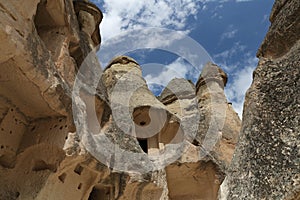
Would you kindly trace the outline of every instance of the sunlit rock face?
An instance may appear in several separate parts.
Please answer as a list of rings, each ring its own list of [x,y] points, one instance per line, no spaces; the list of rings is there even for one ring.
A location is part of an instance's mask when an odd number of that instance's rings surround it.
[[[236,149],[231,168],[223,195],[223,199],[296,199],[300,199],[300,162],[299,158],[300,140],[300,128],[299,124],[300,108],[300,95],[299,91],[300,83],[300,47],[299,43],[300,29],[300,2],[296,0],[285,1],[283,0],[276,0],[271,15],[270,20],[272,24],[258,52],[259,63],[253,75],[253,82],[247,93],[244,107],[243,120],[240,138]]]
[[[160,97],[155,97],[148,88],[139,65],[134,59],[124,56],[113,58],[110,64],[102,71],[95,53],[101,42],[99,26],[103,16],[100,10],[93,4],[88,1],[54,0],[29,0],[24,3],[12,0],[0,2],[0,64],[0,199],[44,200],[107,200],[122,199],[126,200],[137,199],[217,199],[219,188],[227,174],[238,136],[241,122],[224,95],[224,90],[227,80],[226,74],[216,65],[209,63],[205,66],[196,86],[185,79],[175,79],[170,82]],[[79,83],[83,85],[78,91],[75,86]],[[88,70],[87,65],[91,65],[94,70]],[[96,77],[100,80],[94,85]]]
[[[1,53],[0,82],[0,168],[1,180],[0,199],[87,199],[92,186],[98,183],[99,172],[104,175],[104,180],[107,173],[107,168],[99,171],[102,165],[98,162],[93,164],[92,158],[88,156],[80,144],[76,135],[72,117],[71,93],[76,74],[84,56],[90,53],[94,45],[85,41],[92,41],[93,35],[84,34],[86,25],[78,23],[72,0],[34,1],[21,2],[15,1],[1,1],[0,22],[0,43]],[[99,19],[90,24],[92,32],[98,30]],[[99,10],[91,15],[102,15]]]

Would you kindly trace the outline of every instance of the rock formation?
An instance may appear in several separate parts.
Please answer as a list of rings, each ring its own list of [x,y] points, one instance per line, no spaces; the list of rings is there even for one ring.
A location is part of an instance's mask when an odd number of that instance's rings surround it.
[[[243,120],[240,138],[233,160],[232,166],[224,188],[224,194],[229,200],[240,199],[273,199],[296,200],[300,199],[300,128],[299,124],[300,116],[300,95],[299,91],[300,85],[300,14],[300,2],[296,0],[277,0],[274,5],[270,18],[271,24],[269,31],[258,52],[259,63],[253,75],[253,82],[247,93],[244,107]]]
[[[134,59],[124,56],[117,57],[102,71],[95,52],[99,47],[101,40],[99,26],[103,16],[100,10],[93,4],[88,1],[52,0],[31,0],[23,4],[13,1],[0,1],[0,64],[0,200],[52,200],[86,200],[177,199],[217,199],[219,195],[223,198],[227,194],[228,199],[279,199],[296,197],[299,193],[299,95],[297,91],[299,84],[299,33],[293,31],[299,31],[299,3],[295,1],[277,1],[271,16],[273,24],[259,53],[260,63],[255,73],[254,82],[248,93],[241,138],[232,166],[230,165],[239,134],[241,123],[231,104],[227,102],[224,91],[228,76],[216,65],[209,63],[204,67],[196,85],[184,79],[173,79],[159,97],[155,97],[148,88],[139,65]],[[290,39],[285,43],[275,41],[281,38],[283,33]],[[219,192],[220,186],[227,175],[226,181]]]
[[[0,34],[2,54],[0,58],[1,65],[0,108],[0,132],[0,199],[79,199],[216,199],[220,185],[223,180],[230,161],[240,124],[237,115],[227,103],[224,94],[223,87],[219,82],[225,81],[226,75],[222,72],[222,77],[218,77],[218,72],[205,83],[206,75],[200,76],[201,84],[197,86],[197,95],[194,85],[185,80],[173,80],[158,99],[149,90],[141,74],[141,69],[137,62],[125,56],[113,59],[102,75],[99,83],[93,89],[93,78],[100,76],[101,69],[93,49],[97,49],[101,41],[98,27],[102,17],[101,11],[94,5],[87,1],[56,0],[52,1],[33,0],[26,3],[25,8],[15,1],[1,1],[0,22]],[[217,123],[222,122],[211,114],[214,108],[222,108],[232,114],[232,118],[224,121],[224,130],[214,123],[207,147],[201,145],[205,137],[205,130],[200,127],[209,127],[209,118]],[[212,99],[206,85],[215,85],[222,100],[215,103]],[[72,99],[72,91],[74,84],[87,79],[76,97]],[[94,139],[103,139],[102,148],[98,148]],[[207,110],[201,120],[198,116],[200,108]],[[84,69],[85,65],[92,65],[96,73]],[[205,69],[213,68],[219,72],[216,66],[209,63]],[[74,104],[78,106],[78,116],[74,116]],[[90,117],[95,110],[95,118]],[[202,99],[199,103],[196,95]]]

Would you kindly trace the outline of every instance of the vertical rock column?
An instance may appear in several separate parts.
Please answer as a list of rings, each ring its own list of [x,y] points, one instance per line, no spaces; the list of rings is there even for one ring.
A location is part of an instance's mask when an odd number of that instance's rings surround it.
[[[99,47],[99,46],[101,42],[101,38],[100,34],[99,25],[102,21],[103,15],[101,11],[97,6],[92,3],[88,1],[80,1],[77,0],[73,1],[74,5],[75,12],[77,16],[80,28],[81,31],[86,34],[89,38],[89,43],[92,47],[93,48],[97,48],[98,51]]]
[[[149,156],[158,155],[159,151],[158,136],[163,129],[171,123],[172,114],[166,108],[149,90],[145,81],[142,77],[141,69],[137,62],[131,58],[125,56],[121,56],[112,60],[105,70],[102,77],[102,82],[106,91],[106,98],[110,104],[111,112],[111,118],[103,128],[103,130],[114,142],[117,146],[123,149],[128,153],[129,157],[119,156],[117,152],[114,158],[114,167],[129,167],[123,170],[128,170],[130,179],[127,181],[126,186],[122,189],[122,193],[119,199],[160,199],[165,193],[166,187],[163,183],[162,177],[156,174],[163,174],[163,171],[153,172],[157,170],[149,161]],[[143,170],[140,174],[138,170]],[[129,159],[137,159],[137,161]]]
[[[219,187],[224,178],[225,169],[229,164],[233,152],[234,144],[232,144],[228,147],[231,151],[229,152],[220,147],[228,144],[221,144],[225,138],[234,135],[236,140],[240,121],[237,115],[227,103],[223,90],[227,77],[225,73],[215,65],[209,63],[204,68],[197,84],[197,96],[194,85],[183,79],[173,79],[168,85],[159,98],[171,112],[177,115],[181,120],[181,125],[184,125],[183,130],[191,133],[195,132],[195,134],[188,134],[187,143],[185,151],[181,152],[181,157],[174,163],[166,167],[167,179],[170,199],[217,199]],[[225,114],[228,108],[230,116],[235,118],[227,120]],[[232,126],[236,126],[233,133],[229,132]],[[210,135],[208,139],[204,138],[209,130]],[[227,162],[226,155],[230,158]],[[224,137],[221,133],[225,132]],[[225,131],[223,125],[227,128]],[[209,128],[210,125],[214,127]]]
[[[224,88],[227,82],[227,76],[225,72],[215,64],[209,63],[204,66],[204,67],[196,85],[197,96],[200,115],[199,130],[195,141],[204,149],[202,156],[209,155],[217,163],[224,173],[226,172],[230,164],[238,137],[240,129],[241,123],[237,113],[233,110],[232,105],[228,103],[224,93]]]
[[[132,59],[128,57],[122,56],[114,59],[108,66],[103,73],[102,80],[106,90],[107,97],[110,103],[114,120],[122,130],[125,133],[138,138],[141,143],[144,140],[150,138],[156,135],[164,128],[165,124],[168,124],[171,117],[171,115],[163,104],[157,100],[148,88],[146,83],[142,76],[141,70],[138,64]],[[143,151],[148,152],[148,145],[156,145],[148,141],[142,145]]]

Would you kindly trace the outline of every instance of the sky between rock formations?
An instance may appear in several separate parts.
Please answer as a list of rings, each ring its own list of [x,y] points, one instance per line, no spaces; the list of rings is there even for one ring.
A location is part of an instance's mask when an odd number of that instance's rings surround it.
[[[274,0],[92,0],[102,11],[104,15],[100,28],[102,39],[102,43],[109,39],[131,30],[152,27],[165,28],[177,31],[190,37],[199,43],[208,52],[214,63],[218,64],[228,75],[229,79],[228,83],[225,89],[225,94],[241,118],[242,115],[244,96],[252,81],[252,73],[257,65],[258,60],[255,55],[267,31],[270,24],[268,19]],[[141,65],[143,69],[143,75],[147,82],[149,87],[155,95],[158,95],[171,79],[175,77],[189,79],[195,82],[200,74],[200,70],[193,70],[195,67],[182,58],[171,53],[153,49],[140,49],[126,54],[137,60]],[[160,63],[152,66],[148,63]],[[156,38],[149,38],[154,43]]]

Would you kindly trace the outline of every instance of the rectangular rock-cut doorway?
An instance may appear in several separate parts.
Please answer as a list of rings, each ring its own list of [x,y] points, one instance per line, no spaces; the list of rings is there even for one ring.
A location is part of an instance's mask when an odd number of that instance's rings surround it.
[[[111,187],[99,184],[97,185],[95,185],[92,190],[88,199],[89,200],[111,200],[112,198],[112,189]]]

